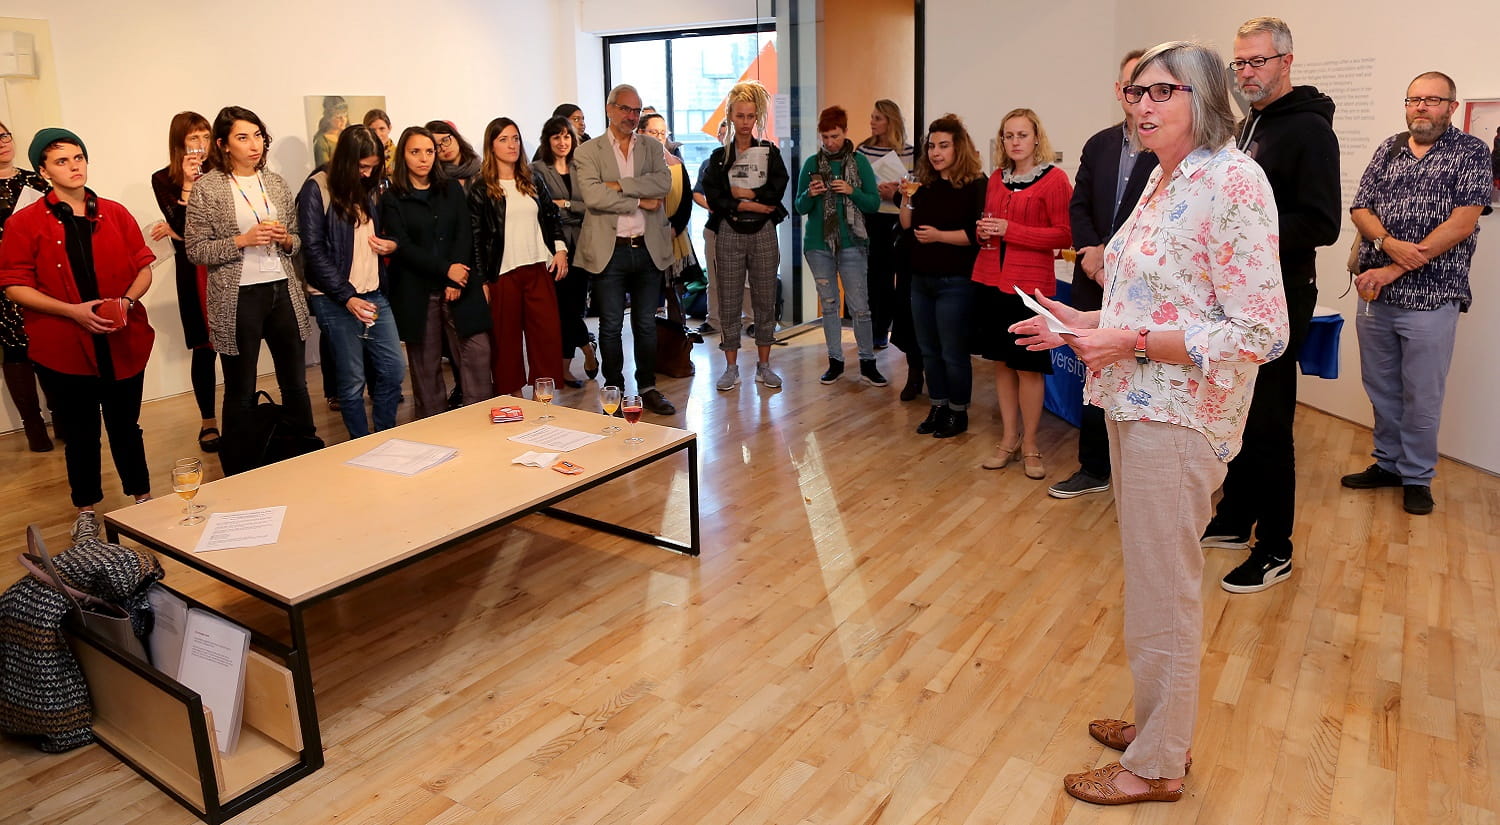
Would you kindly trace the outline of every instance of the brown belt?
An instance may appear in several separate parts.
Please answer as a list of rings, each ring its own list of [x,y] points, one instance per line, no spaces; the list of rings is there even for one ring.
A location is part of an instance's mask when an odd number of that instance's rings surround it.
[[[636,248],[645,246],[645,235],[628,236],[616,236],[615,243],[616,248]]]

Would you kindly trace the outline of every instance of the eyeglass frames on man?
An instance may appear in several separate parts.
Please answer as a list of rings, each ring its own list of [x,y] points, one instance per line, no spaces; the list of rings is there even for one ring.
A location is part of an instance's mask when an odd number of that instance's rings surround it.
[[[1404,104],[1408,107],[1414,107],[1420,104],[1435,108],[1445,103],[1454,101],[1454,98],[1431,96],[1424,96],[1420,97],[1408,97],[1404,98]]]
[[[1247,66],[1257,69],[1264,67],[1269,60],[1287,56],[1287,53],[1279,53],[1271,55],[1232,60],[1228,63],[1228,67],[1231,71],[1238,72]]]
[[[643,107],[627,107],[613,102],[611,105],[623,113],[639,116],[643,112]]]
[[[1138,104],[1143,97],[1148,95],[1152,101],[1160,103],[1170,100],[1174,91],[1193,92],[1193,87],[1188,85],[1165,83],[1156,83],[1149,86],[1133,85],[1126,86],[1121,90],[1125,101],[1130,104]]]
[[[13,134],[9,132],[0,132],[0,144],[9,144],[13,142]]]

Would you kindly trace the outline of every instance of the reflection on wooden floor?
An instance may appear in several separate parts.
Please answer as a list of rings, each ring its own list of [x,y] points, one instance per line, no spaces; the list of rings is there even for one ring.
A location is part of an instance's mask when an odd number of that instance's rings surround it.
[[[1115,759],[1086,735],[1089,718],[1129,715],[1130,688],[1121,643],[1119,543],[1109,496],[1053,501],[1044,488],[1074,470],[1072,429],[1049,416],[1043,430],[1048,482],[977,468],[999,438],[989,371],[980,363],[971,433],[945,442],[912,434],[927,406],[896,400],[905,365],[895,348],[879,354],[892,388],[817,384],[827,358],[816,330],[774,351],[787,386],[776,393],[749,382],[730,394],[714,392],[718,352],[697,346],[698,377],[661,383],[683,411],[676,422],[702,434],[704,556],[695,560],[537,516],[312,609],[308,625],[328,767],[235,820],[244,823],[838,823],[891,825],[949,823],[1495,823],[1500,816],[1500,611],[1496,593],[1500,479],[1444,460],[1435,489],[1439,509],[1425,519],[1402,513],[1399,491],[1345,492],[1336,477],[1368,463],[1369,431],[1306,408],[1299,410],[1297,573],[1262,595],[1229,596],[1216,583],[1243,555],[1208,550],[1202,704],[1188,797],[1176,804],[1100,810],[1065,797],[1060,775]],[[15,740],[0,740],[0,823],[190,823],[194,818],[96,746],[48,757]],[[42,523],[49,541],[63,542],[70,518],[61,452],[33,456],[19,433],[0,438],[0,579],[14,581],[24,523]],[[676,535],[686,534],[686,477],[668,462],[597,490],[575,508]],[[172,458],[197,454],[194,403],[187,395],[148,404],[142,423],[161,492]],[[275,615],[182,567],[169,564],[170,582],[274,632]],[[594,406],[594,383],[559,393],[560,404]],[[347,542],[380,541],[361,532],[359,513],[327,513],[348,524]],[[323,436],[343,438],[337,415],[318,407]],[[125,504],[111,471],[104,510]]]

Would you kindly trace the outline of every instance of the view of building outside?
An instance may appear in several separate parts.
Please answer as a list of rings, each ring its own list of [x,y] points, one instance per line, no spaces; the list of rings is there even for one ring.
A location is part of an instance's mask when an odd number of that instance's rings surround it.
[[[632,84],[639,91],[643,106],[652,107],[665,115],[691,181],[696,181],[699,170],[719,143],[714,136],[718,123],[711,123],[731,87],[743,78],[758,79],[774,92],[776,87],[775,36],[772,31],[684,36],[665,35],[660,39],[610,43],[610,82]],[[695,208],[689,231],[700,261],[704,260],[701,231],[707,213]]]

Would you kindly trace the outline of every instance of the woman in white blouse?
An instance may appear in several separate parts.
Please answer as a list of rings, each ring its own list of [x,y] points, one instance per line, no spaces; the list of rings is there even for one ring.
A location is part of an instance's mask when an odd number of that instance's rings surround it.
[[[1125,579],[1124,641],[1134,683],[1136,720],[1100,719],[1090,723],[1089,734],[1103,745],[1124,751],[1121,761],[1063,778],[1069,795],[1098,804],[1180,800],[1196,715],[1202,628],[1201,584],[1204,561],[1199,539],[1212,514],[1211,498],[1240,444],[1258,365],[1280,355],[1286,348],[1288,324],[1278,253],[1277,215],[1274,197],[1261,167],[1233,146],[1234,123],[1222,58],[1209,48],[1189,42],[1168,42],[1145,53],[1123,91],[1137,142],[1161,160],[1134,212],[1106,247],[1104,309],[1086,314],[1037,296],[1074,334],[1059,336],[1034,317],[1011,327],[1034,350],[1069,344],[1089,368],[1088,398],[1106,412]]]
[[[568,270],[567,249],[556,205],[541,176],[534,176],[526,158],[519,129],[512,119],[503,117],[491,121],[485,130],[483,162],[478,176],[468,184],[468,199],[473,228],[477,273],[486,282],[493,326],[492,361],[496,394],[518,395],[523,387],[544,376],[561,385],[564,380],[560,321],[554,281],[565,278]]]
[[[311,329],[304,285],[291,260],[301,248],[292,196],[282,177],[265,169],[271,138],[259,116],[244,107],[232,106],[220,110],[213,124],[213,140],[205,166],[209,170],[194,186],[186,210],[185,247],[191,262],[208,267],[206,297],[210,344],[220,355],[225,383],[221,456],[226,474],[256,467],[263,461],[254,445],[259,441],[253,416],[260,345],[263,340],[272,354],[286,424],[310,446],[316,433],[305,382],[304,341]]]

